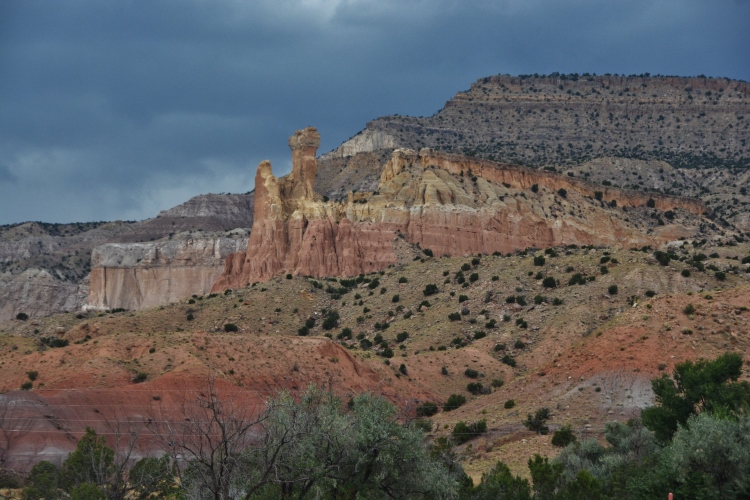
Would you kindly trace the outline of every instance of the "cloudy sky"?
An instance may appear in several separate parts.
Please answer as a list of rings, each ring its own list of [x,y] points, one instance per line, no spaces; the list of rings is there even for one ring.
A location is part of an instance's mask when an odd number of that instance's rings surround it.
[[[388,114],[432,115],[450,98],[480,77],[496,74],[570,72],[708,75],[750,80],[750,0],[237,0],[1,0],[0,5],[0,225],[30,220],[57,222],[148,218],[195,195],[210,192],[245,192],[252,189],[255,167],[261,159],[270,159],[278,176],[290,170],[287,138],[294,130],[310,125],[317,126],[323,138],[320,153],[327,152],[362,129],[368,120]]]

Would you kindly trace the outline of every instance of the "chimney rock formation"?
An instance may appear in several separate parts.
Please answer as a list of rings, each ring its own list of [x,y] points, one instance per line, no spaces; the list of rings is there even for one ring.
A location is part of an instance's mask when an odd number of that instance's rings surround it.
[[[372,193],[351,193],[344,202],[325,201],[314,190],[313,184],[317,167],[315,153],[320,141],[316,128],[308,127],[289,138],[293,161],[292,174],[280,179],[275,178],[269,161],[261,161],[256,174],[254,223],[246,252],[238,252],[227,257],[223,274],[212,287],[213,291],[240,287],[252,282],[264,281],[279,273],[310,276],[350,276],[377,271],[397,262],[394,243],[399,237],[441,256],[515,251],[531,247],[540,248],[570,244],[633,247],[659,243],[691,233],[685,226],[668,226],[647,236],[632,225],[623,211],[612,206],[634,208],[649,205],[661,210],[680,210],[699,217],[705,209],[701,201],[599,186],[582,180],[514,165],[507,165],[424,149],[420,151],[396,150],[383,170],[378,190]]]

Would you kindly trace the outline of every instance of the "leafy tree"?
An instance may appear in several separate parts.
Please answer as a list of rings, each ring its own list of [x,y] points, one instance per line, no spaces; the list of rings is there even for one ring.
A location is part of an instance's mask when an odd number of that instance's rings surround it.
[[[60,498],[61,494],[60,489],[60,471],[57,466],[48,461],[39,461],[31,470],[26,480],[26,487],[23,492],[22,496],[24,500],[35,500],[48,499],[48,500]]]
[[[747,381],[737,382],[742,372],[742,356],[737,353],[726,353],[711,361],[702,359],[695,362],[689,360],[675,366],[673,379],[666,374],[652,381],[652,387],[656,397],[656,406],[647,408],[642,413],[642,419],[645,426],[655,432],[657,439],[663,442],[669,441],[677,430],[678,425],[685,425],[690,416],[705,411],[723,411],[733,415],[750,406],[750,385]]]
[[[692,480],[705,484],[704,498],[736,498],[739,493],[746,493],[750,487],[750,419],[746,416],[736,419],[702,413],[690,416],[685,427],[680,426],[675,434],[671,447],[671,459],[679,480],[684,482],[694,476]]]
[[[98,436],[92,428],[87,427],[84,436],[79,440],[75,451],[71,453],[62,466],[61,473],[64,489],[72,492],[77,487],[86,483],[100,487],[105,486],[115,472],[115,461],[114,452],[111,448],[107,447],[103,436]],[[81,495],[90,495],[90,488],[86,487],[81,490]]]
[[[493,500],[497,499],[520,500],[531,500],[531,488],[527,480],[517,476],[513,476],[508,466],[499,461],[490,472],[483,474],[479,485],[473,489],[471,500]]]

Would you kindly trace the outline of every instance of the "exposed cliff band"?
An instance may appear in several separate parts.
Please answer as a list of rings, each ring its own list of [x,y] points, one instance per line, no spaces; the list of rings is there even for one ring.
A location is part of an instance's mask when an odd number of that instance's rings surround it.
[[[228,256],[223,274],[211,288],[216,291],[265,280],[281,272],[313,276],[352,276],[382,269],[397,261],[393,242],[399,238],[432,250],[438,256],[501,252],[505,253],[530,247],[542,248],[567,244],[619,246],[628,247],[659,243],[674,235],[674,231],[650,235],[643,234],[630,224],[621,212],[606,208],[648,206],[663,210],[679,209],[699,216],[705,210],[701,201],[660,195],[649,195],[611,187],[600,187],[592,183],[532,169],[440,153],[427,149],[420,151],[396,150],[383,170],[378,190],[373,193],[351,193],[345,202],[324,201],[314,190],[313,182],[316,170],[315,152],[319,144],[319,133],[311,126],[294,134],[289,143],[292,152],[293,170],[289,176],[278,180],[273,174],[270,162],[262,161],[256,172],[254,222],[247,250]]]

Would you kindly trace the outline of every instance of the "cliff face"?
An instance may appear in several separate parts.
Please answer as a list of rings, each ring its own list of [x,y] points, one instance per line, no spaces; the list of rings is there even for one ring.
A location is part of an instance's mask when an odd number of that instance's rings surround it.
[[[157,306],[196,294],[203,295],[209,291],[213,283],[221,274],[224,261],[228,255],[245,247],[247,239],[201,239],[152,243],[109,244],[96,247],[92,253],[92,268],[89,286],[88,306],[92,308],[122,308],[134,310]]]
[[[430,250],[437,256],[501,252],[505,253],[530,247],[541,248],[569,244],[631,247],[657,243],[691,232],[683,227],[672,227],[650,235],[638,229],[623,210],[678,210],[689,216],[700,216],[705,209],[701,201],[661,195],[651,195],[610,187],[600,187],[592,183],[552,173],[431,151],[396,150],[382,172],[377,192],[350,194],[345,202],[325,202],[311,188],[309,181],[315,174],[314,151],[298,152],[301,142],[309,149],[317,145],[319,137],[315,129],[309,128],[295,134],[290,142],[293,159],[293,174],[280,180],[273,175],[270,162],[263,161],[257,169],[254,223],[247,250],[227,258],[224,272],[211,289],[217,291],[267,279],[281,272],[314,276],[350,276],[382,269],[397,261],[393,243],[400,238]]]

